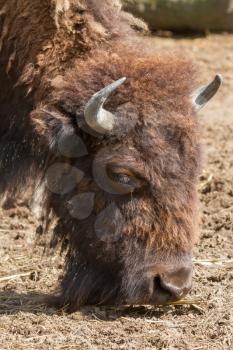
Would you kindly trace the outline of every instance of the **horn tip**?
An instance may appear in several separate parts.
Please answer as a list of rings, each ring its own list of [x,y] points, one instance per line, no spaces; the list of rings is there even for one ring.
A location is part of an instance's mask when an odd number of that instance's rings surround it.
[[[215,79],[219,84],[219,85],[223,84],[224,80],[222,75],[220,74],[216,74]]]
[[[128,79],[125,77],[121,77],[123,78],[119,79],[119,82],[123,83]]]

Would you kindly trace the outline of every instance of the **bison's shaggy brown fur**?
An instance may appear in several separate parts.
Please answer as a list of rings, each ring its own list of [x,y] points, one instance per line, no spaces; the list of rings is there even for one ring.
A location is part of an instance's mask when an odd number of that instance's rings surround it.
[[[140,43],[138,36],[131,27],[132,18],[121,11],[119,1],[81,0],[0,0],[1,31],[0,44],[0,77],[5,87],[0,94],[0,109],[1,193],[25,186],[25,178],[43,179],[46,168],[55,161],[64,161],[76,167],[78,160],[65,159],[57,154],[58,135],[79,135],[88,147],[89,155],[78,161],[78,168],[85,172],[85,177],[75,189],[63,196],[45,193],[44,205],[48,213],[53,212],[58,219],[52,244],[63,242],[63,247],[68,247],[66,271],[62,286],[62,302],[74,309],[85,303],[126,302],[154,302],[150,291],[145,289],[147,269],[156,276],[162,271],[161,264],[176,266],[185,264],[197,236],[197,210],[196,187],[200,166],[200,152],[197,120],[190,102],[190,96],[195,84],[195,70],[190,62],[171,54],[161,55],[144,42]],[[103,87],[123,76],[127,76],[127,82],[110,97],[105,107],[117,115],[118,125],[111,134],[100,137],[92,136],[82,128],[84,107],[91,96]],[[116,196],[104,193],[93,180],[91,163],[103,148],[105,153],[98,160],[101,165],[119,165],[143,181],[143,190],[129,196]],[[114,202],[124,217],[124,224],[116,242],[103,242],[96,237],[93,229],[96,216]],[[87,220],[76,220],[70,216],[66,204],[76,193],[91,192],[95,194],[94,210]],[[115,210],[111,220],[117,222],[117,214]]]
[[[0,0],[0,62],[1,66],[0,78],[4,85],[0,95],[1,111],[2,120],[0,133],[3,151],[8,143],[7,134],[9,127],[9,119],[4,116],[11,116],[11,122],[12,128],[10,136],[10,143],[15,142],[19,139],[18,151],[14,150],[15,156],[7,160],[8,170],[14,168],[12,175],[17,183],[23,178],[18,173],[25,162],[25,167],[28,171],[27,159],[32,164],[32,158],[37,159],[40,152],[32,153],[35,135],[28,135],[29,150],[28,145],[23,146],[21,140],[25,138],[25,129],[31,134],[31,121],[28,117],[28,113],[38,104],[49,98],[52,92],[51,81],[59,74],[63,75],[66,70],[84,60],[92,54],[92,50],[102,45],[104,51],[112,46],[112,41],[117,40],[129,41],[129,34],[133,32],[130,25],[132,18],[120,11],[120,4],[118,0],[111,1],[91,0],[43,0],[39,1],[19,0],[8,1]],[[15,191],[11,186],[9,172],[7,183],[2,179],[1,186],[8,186]],[[18,122],[18,113],[20,117],[21,123]],[[39,164],[42,161],[39,156]],[[21,163],[20,167],[17,162]]]

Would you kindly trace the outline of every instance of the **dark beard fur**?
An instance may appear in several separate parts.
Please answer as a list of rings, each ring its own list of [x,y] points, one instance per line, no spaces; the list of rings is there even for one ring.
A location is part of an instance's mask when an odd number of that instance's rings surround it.
[[[72,312],[85,305],[103,305],[118,304],[118,300],[120,300],[120,285],[113,276],[110,271],[102,271],[99,267],[89,266],[76,256],[67,260],[66,271],[62,280],[60,287],[59,304],[65,307],[68,311]]]

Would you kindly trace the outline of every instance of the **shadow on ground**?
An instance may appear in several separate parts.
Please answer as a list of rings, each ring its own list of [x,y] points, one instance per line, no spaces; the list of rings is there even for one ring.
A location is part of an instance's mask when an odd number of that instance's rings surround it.
[[[139,318],[157,318],[159,319],[164,316],[169,315],[180,316],[192,313],[194,314],[198,314],[202,313],[201,309],[195,305],[188,304],[190,305],[178,305],[156,306],[149,306],[145,305],[133,306],[87,306],[80,308],[79,312],[85,317],[89,319],[96,319],[106,321],[111,321],[122,317],[126,317],[134,319]],[[13,291],[5,291],[0,293],[0,315],[10,315],[17,314],[22,312],[35,314],[58,315],[69,313],[65,307],[60,308],[57,297],[37,292],[24,293],[20,293]]]

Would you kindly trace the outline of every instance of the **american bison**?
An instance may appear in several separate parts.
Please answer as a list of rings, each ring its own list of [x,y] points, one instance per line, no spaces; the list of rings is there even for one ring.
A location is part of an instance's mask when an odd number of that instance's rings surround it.
[[[33,200],[41,203],[44,232],[52,219],[54,228],[51,247],[59,245],[66,251],[66,264],[63,278],[58,293],[59,301],[73,310],[85,304],[160,304],[181,298],[190,290],[192,277],[192,248],[198,237],[197,184],[201,166],[201,155],[197,111],[213,97],[221,84],[221,76],[217,75],[211,83],[198,89],[196,81],[196,69],[190,61],[173,53],[161,53],[145,39],[139,29],[144,26],[122,11],[118,0],[0,0],[0,77],[1,81],[0,102],[0,188],[3,195],[12,195],[33,186],[38,187]]]

